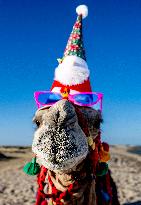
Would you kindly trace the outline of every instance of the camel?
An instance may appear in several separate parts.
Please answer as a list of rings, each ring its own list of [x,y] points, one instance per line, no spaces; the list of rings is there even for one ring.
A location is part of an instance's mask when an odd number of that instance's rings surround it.
[[[102,121],[101,113],[92,108],[80,107],[72,104],[69,100],[63,99],[54,104],[53,106],[37,110],[33,119],[33,121],[37,126],[34,136],[32,147],[33,152],[37,155],[37,160],[41,167],[41,170],[38,176],[38,182],[39,186],[38,188],[36,205],[50,204],[55,205],[63,204],[64,205],[104,205],[119,205],[116,188],[108,170],[105,175],[100,176],[97,174],[98,170],[99,160],[98,161],[96,152],[100,153],[99,148],[101,146],[100,137],[100,124]],[[91,147],[89,142],[90,136],[95,143],[95,148]],[[93,153],[94,161],[91,158]]]
[[[24,169],[26,173],[33,175],[38,173],[38,187],[36,205],[109,205],[119,205],[116,187],[111,177],[107,162],[109,161],[110,157],[108,144],[101,141],[101,132],[100,125],[102,122],[102,101],[103,93],[92,92],[90,81],[90,72],[86,60],[85,51],[83,46],[82,29],[82,19],[88,15],[88,9],[86,5],[81,5],[76,8],[77,18],[70,36],[62,59],[59,59],[59,64],[55,71],[54,81],[50,90],[51,91],[37,91],[34,95],[38,109],[36,112],[33,120],[37,126],[34,136],[32,147],[33,152],[35,155],[31,163],[27,164]]]

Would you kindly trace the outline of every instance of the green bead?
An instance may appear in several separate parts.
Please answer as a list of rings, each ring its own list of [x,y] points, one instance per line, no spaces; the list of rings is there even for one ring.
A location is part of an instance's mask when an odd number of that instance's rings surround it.
[[[24,167],[23,170],[26,174],[31,175],[35,175],[39,173],[40,171],[40,166],[37,162],[36,164],[36,157],[31,159],[33,160],[32,161],[27,163]]]
[[[108,170],[108,164],[104,162],[100,162],[102,163],[99,163],[99,165],[96,171],[96,175],[98,176],[102,176],[107,174]]]

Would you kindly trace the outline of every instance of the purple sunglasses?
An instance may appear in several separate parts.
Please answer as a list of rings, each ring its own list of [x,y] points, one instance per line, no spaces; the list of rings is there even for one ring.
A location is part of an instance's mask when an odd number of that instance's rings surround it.
[[[69,94],[68,96],[68,100],[77,105],[82,106],[93,107],[95,109],[102,111],[102,101],[103,95],[102,93],[92,92],[81,92],[83,93]],[[47,106],[51,106],[57,102],[58,101],[62,99],[63,99],[63,97],[60,93],[48,91],[38,91],[34,93],[34,97],[38,108],[41,108]]]

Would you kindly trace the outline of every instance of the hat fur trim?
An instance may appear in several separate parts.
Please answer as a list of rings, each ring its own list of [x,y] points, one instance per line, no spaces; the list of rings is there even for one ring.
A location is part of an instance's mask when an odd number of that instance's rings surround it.
[[[55,70],[55,78],[54,80],[58,81],[63,84],[65,85],[69,85],[69,86],[83,83],[83,82],[89,78],[90,72],[87,65],[86,61],[79,57],[75,56],[66,56],[62,63],[58,65],[58,66]]]

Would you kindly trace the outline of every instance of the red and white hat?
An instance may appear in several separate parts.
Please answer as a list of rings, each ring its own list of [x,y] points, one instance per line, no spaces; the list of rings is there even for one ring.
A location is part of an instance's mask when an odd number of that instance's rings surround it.
[[[89,79],[90,73],[86,60],[85,52],[83,44],[82,27],[82,19],[86,17],[88,14],[88,10],[87,6],[83,5],[81,5],[76,8],[77,15],[78,13],[77,19],[73,27],[73,29],[71,33],[65,50],[63,58],[58,60],[59,61],[59,65],[58,66],[55,70],[55,75],[53,84],[51,88],[51,91],[56,92],[60,92],[61,89],[66,87],[69,88],[71,94],[83,92],[91,92],[91,87]]]

